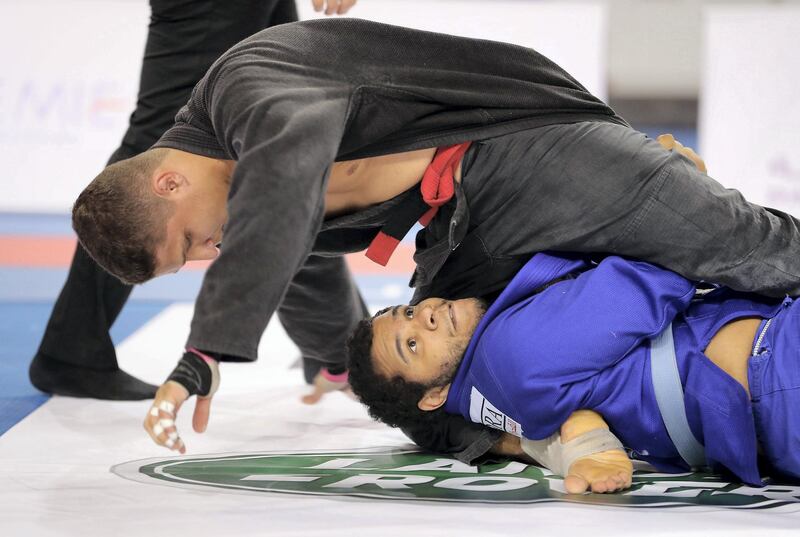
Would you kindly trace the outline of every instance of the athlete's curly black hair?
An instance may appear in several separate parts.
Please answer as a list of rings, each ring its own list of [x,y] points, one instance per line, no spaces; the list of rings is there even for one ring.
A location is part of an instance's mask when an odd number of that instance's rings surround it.
[[[452,372],[425,384],[407,381],[399,376],[388,378],[377,371],[374,366],[372,354],[373,330],[372,321],[374,317],[360,322],[347,341],[349,380],[350,386],[357,397],[366,405],[371,416],[391,426],[404,428],[434,421],[443,413],[442,408],[431,411],[424,411],[418,408],[417,403],[430,388],[447,384],[452,377]],[[386,311],[382,310],[375,317]]]

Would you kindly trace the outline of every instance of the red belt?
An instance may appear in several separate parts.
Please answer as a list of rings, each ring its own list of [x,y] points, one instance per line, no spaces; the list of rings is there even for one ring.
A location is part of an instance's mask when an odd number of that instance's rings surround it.
[[[455,193],[454,180],[455,172],[464,154],[472,142],[465,142],[460,144],[437,149],[433,159],[425,171],[420,186],[420,196],[411,196],[396,208],[387,222],[371,243],[365,254],[368,258],[385,267],[399,243],[417,221],[423,226],[427,226],[433,218],[440,207],[450,200]]]

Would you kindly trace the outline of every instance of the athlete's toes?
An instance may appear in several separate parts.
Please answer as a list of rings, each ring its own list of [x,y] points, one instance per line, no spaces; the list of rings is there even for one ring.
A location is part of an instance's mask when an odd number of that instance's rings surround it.
[[[574,475],[570,475],[565,478],[564,482],[565,490],[570,494],[579,494],[583,493],[587,491],[589,487],[589,483],[584,478]]]

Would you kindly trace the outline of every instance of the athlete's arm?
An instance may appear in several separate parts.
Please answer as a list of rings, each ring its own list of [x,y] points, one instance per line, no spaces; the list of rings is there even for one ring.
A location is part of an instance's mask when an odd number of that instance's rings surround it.
[[[558,474],[565,473],[564,488],[570,493],[581,493],[589,490],[600,493],[617,491],[630,487],[632,478],[632,464],[623,449],[611,446],[619,443],[615,436],[608,430],[608,426],[600,415],[591,410],[579,410],[570,415],[559,431],[547,439],[535,442],[520,438],[504,432],[489,452],[542,465]]]

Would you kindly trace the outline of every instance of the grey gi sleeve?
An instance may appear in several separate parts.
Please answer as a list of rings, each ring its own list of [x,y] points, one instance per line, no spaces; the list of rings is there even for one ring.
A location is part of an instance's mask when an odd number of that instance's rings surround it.
[[[324,215],[324,195],[328,173],[342,139],[350,98],[350,88],[341,84],[332,89],[309,87],[307,77],[302,85],[290,74],[246,65],[231,73],[221,71],[211,83],[207,97],[209,115],[217,137],[230,155],[237,160],[228,200],[229,219],[220,255],[207,272],[196,304],[188,345],[208,351],[256,360],[258,343],[270,317],[276,310],[291,280],[308,256]]]
[[[344,257],[322,257],[311,254],[292,281],[278,311],[279,319],[293,341],[300,349],[304,361],[311,360],[319,362],[334,373],[344,372],[346,365],[345,341],[358,322],[370,314],[351,276]]]
[[[501,435],[500,431],[477,424],[468,422],[461,416],[442,413],[436,422],[413,427],[407,427],[402,429],[405,434],[420,447],[430,451],[442,453],[449,453],[464,463],[470,464],[478,458],[488,453],[491,448],[499,439]]]

